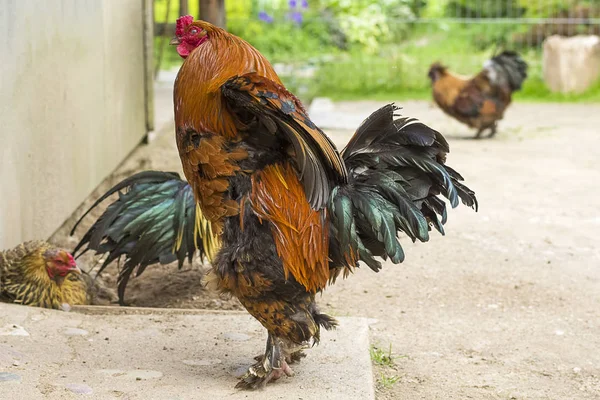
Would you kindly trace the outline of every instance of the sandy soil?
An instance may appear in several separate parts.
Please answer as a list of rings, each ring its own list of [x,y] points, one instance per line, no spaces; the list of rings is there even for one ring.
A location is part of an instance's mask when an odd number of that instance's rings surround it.
[[[448,118],[427,102],[404,102],[404,113],[417,117],[445,134],[452,147],[447,163],[465,175],[468,185],[476,191],[481,205],[478,213],[462,207],[450,212],[445,238],[434,234],[428,244],[404,242],[407,258],[403,265],[387,265],[378,275],[365,268],[327,290],[320,299],[322,308],[338,316],[365,316],[373,318],[371,342],[383,348],[392,347],[394,365],[375,367],[379,399],[600,399],[600,248],[597,244],[600,225],[600,199],[596,186],[600,180],[597,162],[600,151],[600,105],[514,104],[502,122],[494,140],[469,140],[475,133]],[[146,306],[238,309],[240,304],[206,291],[199,283],[203,269],[201,265],[186,266],[179,272],[175,265],[150,267],[142,276],[131,281],[127,297],[131,305]],[[141,169],[180,170],[171,128],[150,144],[139,148],[91,197],[89,201],[119,180]],[[377,108],[382,102],[340,103],[336,109],[352,115]],[[74,239],[66,236],[71,220],[53,237],[56,242],[72,247],[85,229],[79,229]],[[337,143],[344,144],[351,131],[329,131]],[[83,260],[89,270],[95,260],[90,257]],[[106,279],[113,284],[116,266]],[[83,207],[74,214],[81,215]]]

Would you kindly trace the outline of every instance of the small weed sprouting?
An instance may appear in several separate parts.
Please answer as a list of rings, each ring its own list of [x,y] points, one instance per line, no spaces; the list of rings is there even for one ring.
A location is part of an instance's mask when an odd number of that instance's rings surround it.
[[[391,343],[386,350],[376,346],[371,346],[370,351],[370,355],[373,363],[379,367],[375,370],[380,374],[376,381],[379,387],[386,390],[391,388],[394,384],[400,380],[400,376],[396,374],[396,368],[395,359],[408,357],[404,355],[399,356],[393,355]]]
[[[383,350],[375,346],[371,346],[370,353],[372,361],[376,364],[384,366],[393,367],[394,363],[392,355],[392,346],[390,343],[388,351]]]
[[[385,366],[392,368],[395,366],[394,358],[405,358],[409,356],[403,355],[397,356],[393,355],[392,350],[392,346],[390,343],[388,350],[386,351],[376,346],[371,346],[370,351],[371,358],[374,363],[378,365]]]
[[[395,383],[399,381],[400,377],[396,375],[387,375],[383,373],[379,377],[378,382],[380,386],[381,387],[385,389],[390,389]]]

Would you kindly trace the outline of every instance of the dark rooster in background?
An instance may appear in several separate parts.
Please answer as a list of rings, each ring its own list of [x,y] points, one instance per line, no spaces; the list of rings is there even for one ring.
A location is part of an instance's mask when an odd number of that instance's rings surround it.
[[[90,304],[112,299],[113,294],[103,286],[102,282],[93,280],[90,276],[79,269],[70,253],[45,241],[29,241],[9,250],[0,251],[0,299],[9,302],[32,306],[68,310],[70,306]]]
[[[497,128],[497,121],[502,119],[505,111],[511,102],[513,92],[520,90],[527,75],[527,63],[514,51],[505,51],[485,62],[482,71],[472,78],[464,78],[453,74],[444,66],[439,63],[434,63],[430,68],[428,76],[431,80],[434,100],[444,112],[472,128],[477,128],[476,138],[480,138],[483,131],[490,129],[490,137],[495,135]]]
[[[476,209],[475,194],[460,182],[463,177],[445,164],[448,144],[441,134],[412,118],[398,117],[395,105],[383,106],[362,123],[341,154],[329,139],[310,119],[300,101],[286,89],[268,61],[247,42],[213,25],[185,16],[177,20],[176,43],[178,52],[185,60],[176,79],[174,94],[176,138],[183,169],[189,185],[173,177],[157,182],[135,183],[137,177],[117,187],[127,188],[83,238],[91,249],[110,252],[111,259],[124,255],[130,268],[143,268],[165,256],[182,260],[197,250],[213,262],[209,282],[221,292],[233,294],[268,331],[265,353],[242,378],[236,387],[257,388],[292,372],[288,364],[303,357],[302,349],[319,341],[321,328],[332,329],[337,321],[319,311],[314,296],[340,275],[353,271],[361,261],[377,272],[381,267],[380,258],[402,263],[405,254],[396,237],[400,231],[415,241],[427,241],[432,227],[442,233],[446,217],[446,204],[440,195],[448,199],[453,208],[461,202]],[[164,203],[162,215],[155,206]]]

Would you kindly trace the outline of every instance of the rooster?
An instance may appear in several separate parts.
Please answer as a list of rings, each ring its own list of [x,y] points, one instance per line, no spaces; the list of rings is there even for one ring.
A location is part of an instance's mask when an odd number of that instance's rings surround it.
[[[398,263],[404,261],[404,252],[396,237],[400,231],[415,241],[428,241],[430,228],[443,233],[447,210],[444,196],[454,208],[461,202],[476,209],[478,204],[473,192],[461,183],[462,175],[445,165],[448,144],[441,134],[412,118],[398,116],[398,108],[391,103],[376,111],[364,121],[341,153],[328,138],[310,119],[300,101],[285,88],[269,62],[246,41],[208,23],[185,16],[178,19],[173,43],[184,62],[176,79],[174,91],[176,142],[188,184],[173,177],[138,182],[137,177],[117,187],[124,190],[85,236],[89,248],[108,251],[112,259],[124,255],[131,271],[160,261],[161,257],[182,260],[196,252],[209,258],[213,268],[207,282],[220,291],[234,296],[268,331],[265,354],[242,376],[237,388],[256,389],[285,375],[292,376],[290,364],[304,357],[303,349],[320,340],[321,328],[335,328],[335,319],[319,311],[314,297],[339,276],[351,273],[361,261],[376,272],[382,267],[378,258]]]
[[[319,342],[320,328],[331,329],[337,324],[334,319],[320,312],[315,303],[315,294],[321,291],[342,272],[346,275],[362,261],[377,272],[382,265],[375,257],[388,258],[397,264],[405,258],[396,234],[401,230],[414,240],[427,241],[429,222],[442,233],[446,215],[446,205],[437,195],[446,196],[454,208],[460,201],[476,208],[474,193],[459,182],[462,176],[444,164],[449,147],[442,135],[412,118],[395,119],[397,107],[388,105],[373,113],[358,129],[341,154],[329,138],[311,121],[300,101],[285,88],[269,62],[248,42],[208,23],[185,16],[178,19],[173,43],[184,62],[175,81],[174,96],[176,139],[185,175],[199,205],[197,213],[210,222],[198,233],[216,238],[211,249],[215,287],[233,295],[269,331],[264,356],[242,377],[237,387],[258,388],[283,375],[292,375],[288,364],[302,357],[301,350],[309,343]]]
[[[30,241],[20,245],[13,249],[0,252],[0,299],[24,305],[67,310],[74,305],[84,305],[92,303],[98,294],[105,296],[110,292],[100,286],[78,268],[72,255],[66,251],[44,241]]]
[[[432,83],[432,89],[434,100],[444,112],[472,128],[477,128],[476,138],[480,138],[483,132],[488,129],[490,130],[489,137],[493,137],[496,133],[498,121],[502,119],[505,111],[511,102],[513,92],[520,90],[527,75],[527,64],[517,53],[510,51],[505,51],[485,62],[483,70],[471,79],[460,77],[449,72],[447,68],[439,63],[434,63],[430,68],[428,75]]]

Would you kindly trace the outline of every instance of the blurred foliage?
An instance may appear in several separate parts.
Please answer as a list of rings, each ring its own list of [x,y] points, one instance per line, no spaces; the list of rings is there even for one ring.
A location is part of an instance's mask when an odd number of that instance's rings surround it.
[[[229,18],[228,23],[228,30],[232,33],[242,37],[258,49],[273,62],[285,61],[293,59],[306,59],[316,54],[320,51],[335,53],[337,49],[345,49],[344,39],[335,35],[335,27],[327,24],[327,20],[308,18],[300,26],[290,21],[285,21],[270,24],[259,20],[235,19]]]
[[[518,99],[558,101],[600,101],[600,83],[582,95],[551,94],[543,83],[541,61],[541,43],[547,35],[566,30],[564,25],[549,22],[521,23],[516,18],[538,18],[575,16],[583,18],[598,18],[600,14],[600,0],[315,0],[226,0],[228,30],[250,42],[275,64],[287,86],[304,99],[326,95],[337,99],[350,98],[378,98],[382,99],[431,98],[427,71],[432,62],[441,61],[457,73],[467,75],[478,73],[484,61],[501,49],[513,49],[521,52],[530,65],[530,73],[522,91],[517,94]],[[168,68],[180,64],[181,60],[173,49],[166,48],[161,66]],[[165,21],[167,0],[155,0],[155,18],[158,23]],[[598,24],[586,23],[567,27],[574,32],[590,33],[590,27],[599,28]],[[172,0],[169,20],[172,24],[179,15],[177,0]],[[198,16],[197,1],[191,0],[189,12]],[[165,40],[156,37],[155,46],[165,46]],[[465,17],[482,21],[460,21]]]
[[[568,12],[568,10],[573,8],[578,1],[576,0],[539,0],[535,1],[527,0],[519,0],[519,4],[526,10],[525,16],[533,18],[545,18],[557,16],[561,13]]]
[[[506,18],[504,17],[516,18],[521,16],[526,12],[526,7],[522,7],[519,0],[506,0],[502,1],[494,0],[452,0],[446,4],[446,16],[457,18],[465,17],[472,18]]]
[[[353,1],[349,0],[321,0],[318,5],[320,9],[327,9],[340,21],[340,25],[350,44],[357,45],[372,53],[376,51],[382,43],[401,38],[408,28],[407,23],[398,23],[399,19],[404,22],[415,18],[420,8],[420,1],[410,0]]]

